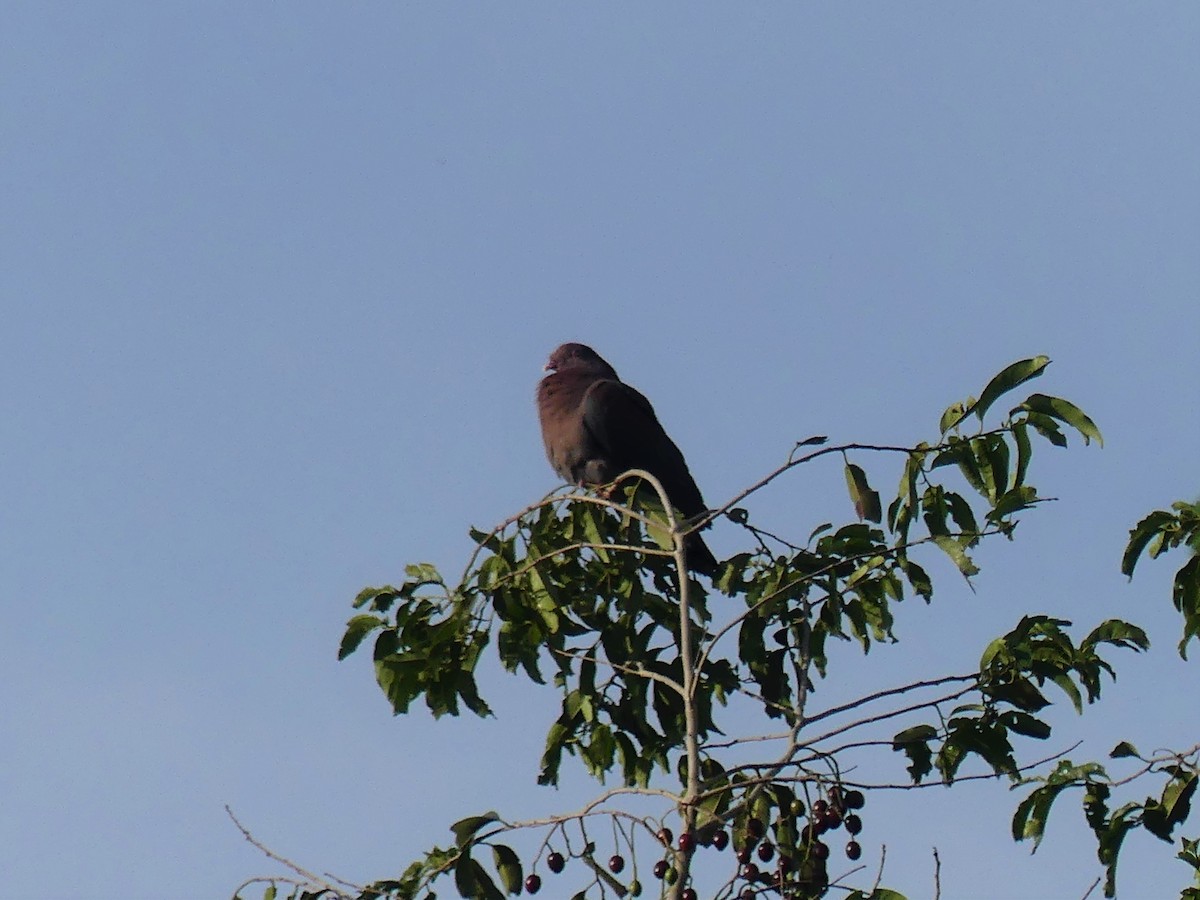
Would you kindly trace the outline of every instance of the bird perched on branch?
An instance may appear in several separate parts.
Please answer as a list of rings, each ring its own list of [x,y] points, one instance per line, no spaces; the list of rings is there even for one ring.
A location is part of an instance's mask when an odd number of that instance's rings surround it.
[[[537,405],[546,453],[552,467],[567,482],[581,486],[605,485],[629,469],[643,469],[659,479],[673,507],[685,518],[695,517],[708,509],[681,453],[660,424],[649,401],[635,389],[621,382],[615,370],[589,346],[568,342],[554,350],[544,368],[550,373],[538,383]],[[685,540],[689,569],[711,576],[718,562],[698,533],[692,532]]]

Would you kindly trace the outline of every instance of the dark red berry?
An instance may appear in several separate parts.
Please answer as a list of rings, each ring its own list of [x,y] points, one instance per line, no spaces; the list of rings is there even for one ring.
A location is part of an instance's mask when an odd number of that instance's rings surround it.
[[[774,856],[775,849],[773,844],[769,841],[765,841],[758,846],[757,855],[762,862],[769,862]]]
[[[532,895],[538,893],[541,887],[542,881],[540,877],[536,874],[530,874],[525,880],[524,884],[526,892]]]
[[[744,864],[750,862],[752,855],[752,848],[746,845],[737,851],[736,856],[738,862]]]
[[[747,822],[747,832],[750,837],[756,841],[762,837],[765,829],[762,820],[752,816]]]
[[[653,873],[656,879],[662,880],[665,877],[669,867],[668,862],[664,859],[656,862],[653,868]]]
[[[778,868],[781,873],[787,873],[791,871],[793,867],[793,860],[791,856],[785,854],[781,854],[778,861]]]
[[[657,839],[665,846],[669,848],[673,840],[673,833],[670,828],[663,827],[657,834]]]
[[[862,820],[857,814],[851,813],[844,818],[844,825],[848,833],[852,835],[856,835],[862,831]]]
[[[855,810],[862,809],[865,804],[865,798],[862,792],[857,790],[849,790],[844,796],[843,801],[845,809]]]
[[[611,856],[608,862],[608,866],[611,872],[617,874],[624,870],[625,862],[622,856],[620,854]]]
[[[857,841],[851,840],[846,844],[846,856],[852,861],[858,860],[862,854],[862,849],[860,845]]]
[[[828,798],[831,805],[835,807],[844,808],[844,793],[840,786],[834,786],[829,789]]]
[[[561,853],[554,851],[549,854],[547,858],[547,867],[555,874],[562,872],[565,867],[565,859]]]
[[[739,896],[739,900],[756,900],[756,892],[754,888],[747,886],[742,891]]]
[[[829,853],[829,849],[827,845],[819,841],[813,844],[810,852],[813,857],[814,858],[821,861],[828,859]]]
[[[835,808],[829,808],[822,817],[823,822],[828,830],[835,830],[841,826],[843,820],[840,812]]]
[[[750,881],[756,880],[759,876],[760,872],[759,868],[753,863],[747,863],[740,869],[740,874],[743,879]]]
[[[823,817],[829,807],[828,803],[822,799],[818,799],[812,803],[812,810],[815,817]]]
[[[690,832],[685,832],[680,835],[678,843],[679,850],[686,854],[691,852],[695,846],[695,836]]]
[[[681,896],[681,900],[698,900],[697,892],[693,888],[689,887],[683,890]]]
[[[714,848],[721,852],[728,844],[728,835],[726,831],[722,829],[718,829],[712,836],[711,842]]]

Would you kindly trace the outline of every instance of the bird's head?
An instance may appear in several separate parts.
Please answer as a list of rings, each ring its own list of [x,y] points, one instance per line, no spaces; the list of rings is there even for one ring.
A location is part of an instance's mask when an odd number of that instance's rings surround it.
[[[561,345],[553,351],[544,367],[544,371],[553,372],[568,370],[591,371],[613,379],[618,379],[615,370],[591,348],[581,343],[570,342]]]

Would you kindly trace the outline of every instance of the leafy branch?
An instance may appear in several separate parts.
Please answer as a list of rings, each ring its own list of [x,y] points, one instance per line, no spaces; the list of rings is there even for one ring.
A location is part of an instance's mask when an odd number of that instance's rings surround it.
[[[843,884],[828,876],[829,834],[844,828],[847,858],[857,861],[866,792],[1000,777],[1040,786],[1018,809],[1020,837],[1038,837],[1053,798],[1069,785],[1083,786],[1113,872],[1122,827],[1172,829],[1186,816],[1196,761],[1190,757],[1154,758],[1143,773],[1170,779],[1159,799],[1111,813],[1097,805],[1103,775],[1052,753],[1030,763],[1019,758],[1023,742],[1051,737],[1049,684],[1078,711],[1100,699],[1103,677],[1116,677],[1108,649],[1146,650],[1146,634],[1130,623],[1110,619],[1076,640],[1064,619],[1028,615],[981,652],[978,670],[885,688],[809,715],[807,709],[817,681],[831,676],[831,640],[857,643],[863,652],[895,643],[894,616],[909,595],[932,601],[934,581],[917,559],[930,552],[945,554],[968,584],[979,569],[972,554],[983,540],[1014,537],[1018,516],[1047,501],[1028,480],[1037,438],[1064,448],[1069,431],[1101,444],[1098,428],[1080,409],[1064,399],[1033,393],[989,425],[989,414],[1004,395],[1042,374],[1050,360],[1036,356],[1005,368],[978,393],[942,412],[937,439],[908,446],[799,441],[783,463],[720,506],[689,520],[673,511],[661,486],[648,472],[631,471],[598,493],[554,492],[488,531],[471,530],[476,546],[456,584],[427,564],[409,565],[400,587],[367,588],[357,596],[338,654],[345,659],[372,637],[376,681],[398,715],[422,698],[433,715],[492,714],[475,681],[476,666],[490,645],[505,668],[558,693],[558,713],[548,728],[537,781],[557,785],[565,758],[574,757],[595,780],[619,779],[578,811],[511,823],[491,811],[453,824],[454,847],[434,848],[395,877],[361,888],[359,897],[432,898],[434,882],[450,876],[460,897],[491,899],[542,889],[541,863],[555,876],[574,860],[588,879],[574,899],[641,894],[636,846],[651,847],[653,884],[670,900],[698,898],[695,853],[731,848],[738,858],[725,882],[704,892],[717,897],[818,897]],[[817,525],[802,542],[758,528],[741,504],[791,470],[840,455],[853,520]],[[722,516],[745,529],[756,547],[720,563],[709,587],[688,574],[685,536]],[[1136,528],[1126,558],[1128,573],[1145,548],[1154,556],[1183,543],[1197,547],[1195,507],[1154,514]],[[887,748],[907,760],[908,783],[850,774],[848,753]],[[895,497],[885,508],[862,460],[879,453],[904,461]],[[1191,570],[1177,593],[1187,639],[1198,632]],[[783,725],[761,730],[729,727],[732,706]],[[511,837],[540,833],[528,872]],[[609,821],[613,834],[607,864],[589,828]],[[900,897],[880,885],[883,863],[867,898]]]

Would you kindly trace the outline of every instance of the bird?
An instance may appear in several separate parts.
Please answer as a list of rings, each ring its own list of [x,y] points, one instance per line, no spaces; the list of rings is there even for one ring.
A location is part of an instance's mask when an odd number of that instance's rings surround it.
[[[629,469],[642,469],[657,477],[673,507],[686,519],[707,512],[707,506],[680,450],[663,429],[649,400],[634,388],[622,382],[613,367],[587,345],[571,342],[562,344],[553,351],[543,369],[549,373],[538,384],[536,400],[545,451],[552,468],[564,481],[584,488],[608,484]],[[684,539],[689,570],[712,576],[718,561],[698,533],[692,532]]]

